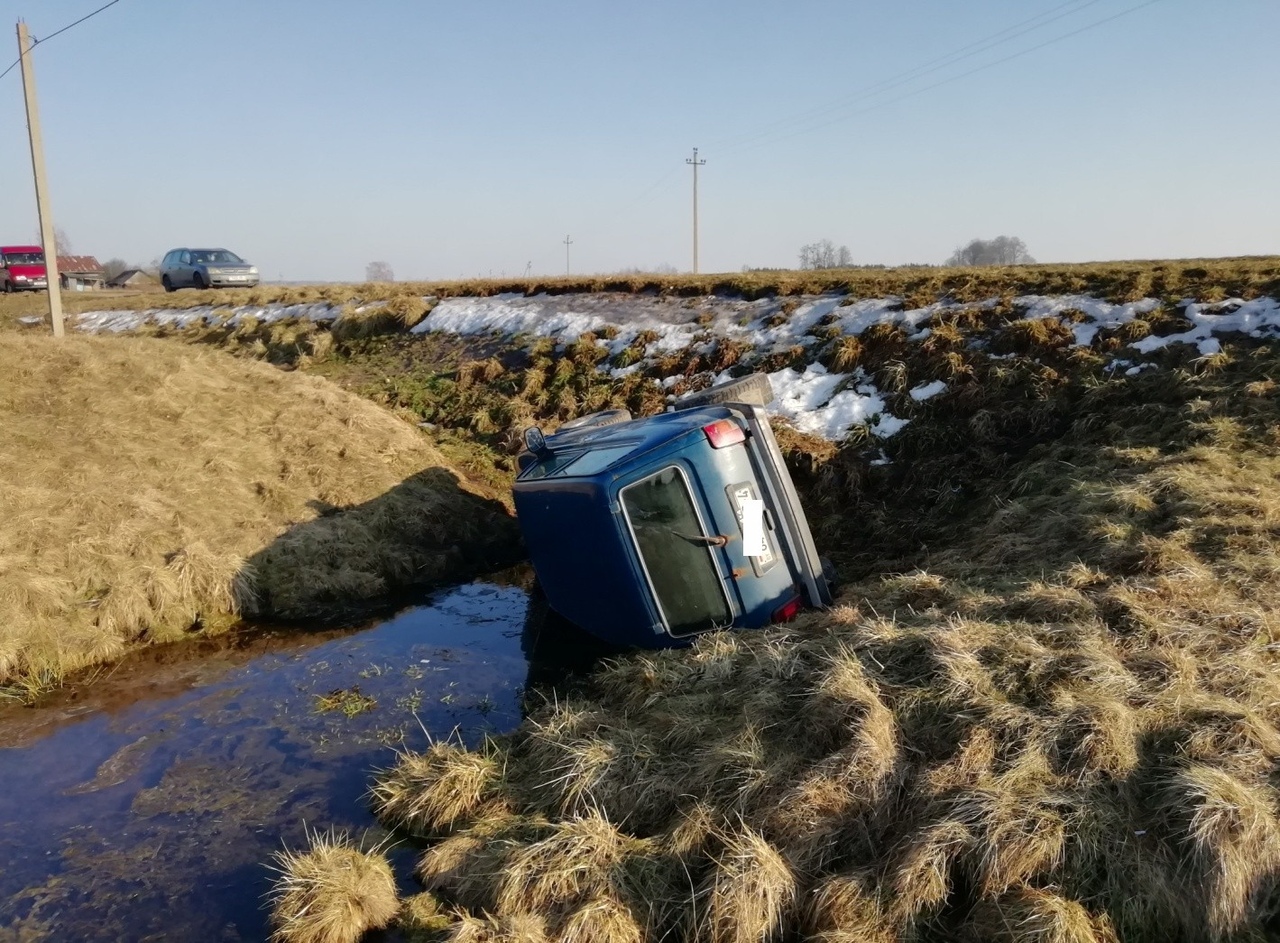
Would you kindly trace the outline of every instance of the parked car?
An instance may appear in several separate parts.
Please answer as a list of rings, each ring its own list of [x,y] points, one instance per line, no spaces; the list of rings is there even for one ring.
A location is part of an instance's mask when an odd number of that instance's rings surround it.
[[[230,251],[221,248],[210,249],[177,248],[165,254],[160,266],[161,282],[166,291],[171,292],[183,287],[190,287],[199,289],[222,287],[253,287],[259,283],[259,273],[257,268]]]
[[[817,553],[806,518],[763,407],[773,399],[768,377],[758,374],[725,383],[679,402],[671,412],[635,420],[625,409],[597,413],[566,423],[550,436],[535,427],[527,430],[513,490],[517,516],[535,572],[551,607],[572,622],[611,644],[656,648],[683,644],[699,633],[716,628],[754,628],[791,619],[805,606],[830,605],[832,572]]]
[[[6,293],[21,290],[39,290],[47,288],[47,273],[43,249],[39,246],[0,246],[0,290]]]

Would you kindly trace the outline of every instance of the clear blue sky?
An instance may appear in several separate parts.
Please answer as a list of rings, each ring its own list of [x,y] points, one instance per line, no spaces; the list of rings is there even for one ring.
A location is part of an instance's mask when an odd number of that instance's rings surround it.
[[[794,266],[800,245],[827,237],[865,263],[938,262],[972,236],[1019,235],[1042,262],[1280,253],[1280,4],[1274,0],[1164,0],[976,74],[951,78],[1136,6],[1143,0],[719,0],[422,2],[298,0],[124,1],[34,51],[54,212],[77,252],[146,263],[177,244],[222,244],[259,263],[266,277],[362,279],[366,262],[386,259],[401,279],[564,272],[567,233],[575,272],[691,264],[691,150],[700,148],[701,270],[736,271],[744,265]],[[0,80],[1,241],[29,240],[37,230],[19,72]],[[17,57],[13,26],[21,15],[38,38],[93,10],[104,0],[0,0],[2,68]],[[859,92],[1056,7],[1056,22],[873,97],[857,99]]]

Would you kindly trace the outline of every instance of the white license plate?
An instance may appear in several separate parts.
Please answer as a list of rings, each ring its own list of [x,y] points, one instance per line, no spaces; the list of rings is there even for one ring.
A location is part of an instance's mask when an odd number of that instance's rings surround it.
[[[247,277],[243,276],[228,276],[228,281],[245,281]]]

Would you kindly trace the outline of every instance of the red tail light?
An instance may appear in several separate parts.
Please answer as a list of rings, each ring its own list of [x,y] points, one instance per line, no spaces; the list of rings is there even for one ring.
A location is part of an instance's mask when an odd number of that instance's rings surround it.
[[[798,615],[803,607],[802,597],[796,596],[775,611],[772,616],[772,623],[782,623],[791,621]]]
[[[717,449],[731,445],[745,442],[745,431],[736,423],[728,419],[722,419],[703,427],[703,431],[712,447]]]

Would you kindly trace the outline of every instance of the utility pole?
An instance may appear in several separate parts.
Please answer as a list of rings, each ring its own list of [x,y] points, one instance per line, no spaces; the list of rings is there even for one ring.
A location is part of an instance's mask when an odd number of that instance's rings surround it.
[[[695,146],[692,159],[686,159],[686,164],[692,165],[693,169],[693,273],[697,274],[699,269],[698,258],[698,195],[697,185],[698,167],[706,163],[706,159],[698,160],[698,150]]]
[[[34,46],[24,21],[17,22],[17,35],[35,185],[37,207],[46,266],[48,302],[53,333],[56,338],[64,337],[64,329],[53,220],[48,198],[47,183],[31,52]]]
[[[570,264],[569,247],[572,243],[568,234],[563,242],[566,248],[566,276],[570,275]]]

